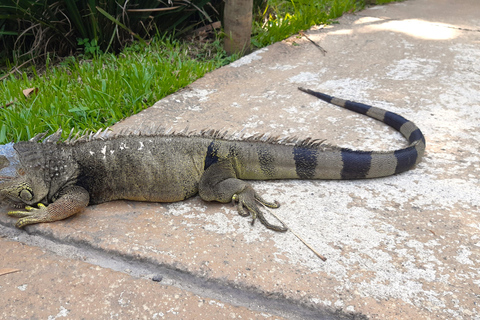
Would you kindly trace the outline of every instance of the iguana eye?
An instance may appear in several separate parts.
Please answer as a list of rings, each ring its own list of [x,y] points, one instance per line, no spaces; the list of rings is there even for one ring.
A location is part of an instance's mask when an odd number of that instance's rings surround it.
[[[19,198],[23,201],[29,201],[33,199],[33,195],[31,191],[26,189],[24,189],[19,192]]]

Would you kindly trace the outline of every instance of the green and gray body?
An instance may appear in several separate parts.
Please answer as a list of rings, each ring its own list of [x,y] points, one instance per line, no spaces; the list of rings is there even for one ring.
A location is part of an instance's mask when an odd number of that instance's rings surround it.
[[[411,122],[396,114],[377,108],[353,102],[342,100],[309,90],[301,89],[326,101],[379,120],[400,131],[410,143],[406,148],[390,152],[359,151],[327,145],[315,140],[278,139],[262,135],[237,138],[213,130],[197,133],[172,133],[158,132],[147,134],[110,135],[105,132],[59,142],[60,132],[46,138],[39,136],[30,141],[17,143],[14,147],[18,154],[24,174],[14,180],[0,185],[0,194],[14,202],[28,204],[28,212],[14,211],[9,214],[21,218],[17,224],[20,228],[26,224],[59,220],[76,213],[89,204],[95,204],[118,199],[159,202],[171,202],[183,200],[197,194],[206,201],[237,202],[240,214],[256,216],[268,227],[278,231],[286,231],[284,227],[273,226],[266,221],[258,207],[258,203],[271,207],[278,207],[278,203],[271,203],[262,199],[245,180],[294,179],[353,179],[382,177],[406,171],[420,161],[425,149],[425,140],[419,129]],[[29,206],[41,204],[38,210]]]

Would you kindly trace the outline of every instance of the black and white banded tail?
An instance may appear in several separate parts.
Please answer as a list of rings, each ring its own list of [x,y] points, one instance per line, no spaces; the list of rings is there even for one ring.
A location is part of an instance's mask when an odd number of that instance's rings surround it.
[[[334,169],[329,172],[318,173],[317,177],[310,177],[316,179],[351,179],[370,178],[387,176],[403,172],[410,169],[420,161],[424,153],[426,144],[424,136],[418,127],[412,122],[395,113],[387,111],[383,109],[360,103],[341,99],[307,89],[299,88],[298,89],[321,99],[327,102],[381,121],[400,132],[409,141],[409,146],[405,148],[393,151],[384,152],[351,150],[347,148],[340,148],[338,151],[338,158],[341,158],[342,166],[337,174]]]

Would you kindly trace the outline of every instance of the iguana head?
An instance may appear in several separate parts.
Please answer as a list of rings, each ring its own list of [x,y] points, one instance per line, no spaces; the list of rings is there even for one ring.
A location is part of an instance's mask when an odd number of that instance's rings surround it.
[[[37,179],[32,179],[25,175],[0,183],[0,202],[8,202],[12,205],[16,207],[20,207],[26,205],[33,205],[38,203],[45,199],[48,193],[48,189],[42,181],[33,181]]]
[[[3,177],[0,177],[0,202],[10,202],[13,206],[18,207],[22,206],[26,204],[34,204],[30,203],[36,199],[33,191],[32,184],[25,176],[21,176],[18,173],[17,178],[7,176]],[[2,169],[9,166],[10,162],[4,155],[0,155],[0,169]],[[16,173],[22,172],[21,170]]]
[[[39,142],[46,134],[40,134],[28,141],[23,141],[15,143],[13,147],[18,157],[20,166],[17,170],[17,174],[16,178],[4,179],[4,183],[0,183],[0,201],[9,201],[15,206],[19,206],[25,204],[30,206],[39,203],[48,204],[54,197],[58,191],[72,181],[77,172],[76,162],[72,160],[70,148],[56,142],[60,136],[61,132],[60,130],[44,139],[43,142]]]

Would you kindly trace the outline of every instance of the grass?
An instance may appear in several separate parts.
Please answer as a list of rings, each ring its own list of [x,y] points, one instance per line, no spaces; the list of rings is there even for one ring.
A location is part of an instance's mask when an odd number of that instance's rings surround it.
[[[0,71],[0,144],[29,139],[37,133],[47,131],[54,132],[61,126],[68,133],[72,127],[75,132],[107,127],[154,104],[155,102],[189,84],[209,72],[238,58],[226,56],[219,38],[204,45],[157,37],[149,43],[135,43],[116,55],[101,52],[95,43],[87,39],[80,39],[84,47],[83,55],[67,58],[54,66],[49,66],[52,60],[47,58],[47,66],[40,71],[33,67],[21,72],[4,77]],[[298,0],[292,1],[269,0],[265,10],[259,19],[254,22],[254,32],[251,42],[259,48],[284,39],[315,24],[325,24],[347,12],[353,11],[362,7],[364,2],[359,3],[355,0]],[[36,92],[26,97],[22,90],[36,87]],[[395,0],[375,0],[384,3]]]
[[[334,19],[339,17],[346,12],[352,12],[362,7],[363,3],[356,0],[298,0],[292,1],[270,0],[268,5],[264,13],[264,19],[255,21],[253,31],[252,43],[259,48],[285,39],[301,30],[305,30],[314,25],[328,24]]]
[[[367,5],[384,4],[404,0],[286,0],[268,0],[268,4],[262,14],[261,19],[257,19],[254,23],[253,30],[252,43],[257,47],[263,47],[285,39],[299,31],[308,29],[314,25],[330,24],[335,19],[347,12],[353,12],[363,8]]]
[[[110,126],[122,119],[138,112],[166,96],[189,84],[210,71],[230,62],[232,58],[227,58],[223,52],[220,42],[214,43],[205,48],[194,48],[175,40],[165,39],[154,41],[148,45],[137,44],[125,49],[120,55],[101,54],[90,60],[84,60],[70,56],[57,66],[47,67],[41,75],[33,68],[29,76],[24,71],[20,77],[12,75],[0,82],[0,104],[15,102],[0,110],[0,143],[29,139],[37,133],[47,131],[53,132],[60,126],[67,132],[73,127],[76,131]],[[28,88],[37,88],[38,92],[26,97],[21,91]]]

